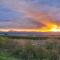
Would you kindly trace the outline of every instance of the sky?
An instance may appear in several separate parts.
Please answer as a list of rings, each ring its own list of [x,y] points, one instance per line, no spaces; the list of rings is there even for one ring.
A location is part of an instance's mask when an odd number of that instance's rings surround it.
[[[0,29],[12,29],[10,28],[15,29],[38,29],[39,27],[39,29],[43,27],[48,27],[53,25],[54,24],[58,25],[59,27],[60,23],[60,0],[0,0]]]

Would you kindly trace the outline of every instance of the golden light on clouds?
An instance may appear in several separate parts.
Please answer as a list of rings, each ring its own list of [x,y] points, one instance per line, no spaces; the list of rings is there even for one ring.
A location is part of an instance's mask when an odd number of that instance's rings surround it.
[[[60,26],[57,25],[60,25],[60,7],[59,9],[60,4],[58,0],[54,1],[46,0],[46,3],[45,0],[43,1],[44,0],[39,1],[41,0],[1,0],[0,3],[1,7],[0,5],[0,31],[3,32],[15,32],[13,31],[22,32],[60,32]],[[52,2],[52,6],[51,4]]]
[[[50,30],[50,31],[55,32],[60,32],[60,27],[59,27],[56,25],[54,25]]]
[[[53,25],[49,27],[45,27],[34,29],[0,29],[0,32],[60,32],[60,27],[56,25]]]

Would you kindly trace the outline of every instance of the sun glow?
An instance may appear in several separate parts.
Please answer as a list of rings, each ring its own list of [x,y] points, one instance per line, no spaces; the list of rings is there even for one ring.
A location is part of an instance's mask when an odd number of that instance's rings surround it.
[[[41,29],[39,30],[42,32],[60,32],[60,27],[59,27],[56,25],[50,25],[52,26],[44,27]]]
[[[60,27],[56,25],[51,25],[51,26],[39,28],[33,29],[0,29],[0,32],[60,32]]]
[[[51,29],[52,32],[60,32],[60,27],[59,27],[56,25],[54,25]]]

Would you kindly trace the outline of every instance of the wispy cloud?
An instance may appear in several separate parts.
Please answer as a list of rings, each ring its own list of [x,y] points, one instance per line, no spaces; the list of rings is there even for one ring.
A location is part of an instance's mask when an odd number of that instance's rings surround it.
[[[54,23],[58,24],[59,21],[60,23],[60,2],[59,4],[60,1],[58,0],[52,0],[54,1],[50,0],[0,0],[0,29],[1,27],[6,28],[39,28],[43,26],[47,26],[53,23],[56,24]]]

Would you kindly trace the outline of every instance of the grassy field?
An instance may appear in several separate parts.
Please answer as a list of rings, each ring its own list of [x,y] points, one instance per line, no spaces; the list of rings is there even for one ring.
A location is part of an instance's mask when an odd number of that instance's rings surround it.
[[[25,37],[19,36],[21,37],[15,36],[0,36],[0,60],[60,60],[60,38],[56,38],[54,37],[55,38],[49,37]]]

